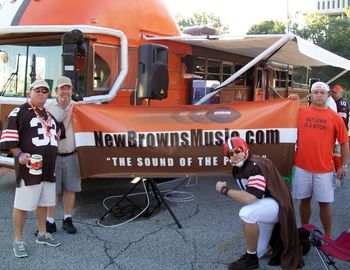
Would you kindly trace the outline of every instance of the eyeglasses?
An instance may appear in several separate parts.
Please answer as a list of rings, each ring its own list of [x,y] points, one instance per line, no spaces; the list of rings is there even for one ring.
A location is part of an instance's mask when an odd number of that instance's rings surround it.
[[[41,93],[46,94],[50,91],[46,88],[35,88],[32,90],[36,93]]]
[[[237,155],[243,152],[243,150],[239,148],[240,149],[236,149],[228,151],[226,155],[229,157],[231,157],[235,155],[236,154]]]

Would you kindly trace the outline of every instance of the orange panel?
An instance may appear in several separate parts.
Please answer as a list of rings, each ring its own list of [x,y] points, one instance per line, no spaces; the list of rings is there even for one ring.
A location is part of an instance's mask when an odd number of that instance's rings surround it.
[[[179,35],[180,31],[175,21],[169,12],[165,4],[160,0],[100,0],[56,0],[44,1],[30,1],[28,6],[19,22],[19,25],[62,25],[79,24],[99,26],[120,30],[127,34],[130,45],[136,45],[140,43],[140,37],[142,33],[146,33],[156,35]]]

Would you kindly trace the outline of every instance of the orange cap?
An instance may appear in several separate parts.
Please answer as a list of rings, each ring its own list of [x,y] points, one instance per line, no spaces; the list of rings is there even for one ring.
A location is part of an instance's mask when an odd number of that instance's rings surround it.
[[[339,93],[337,92],[343,91],[343,89],[340,85],[336,85],[332,88],[332,92]]]

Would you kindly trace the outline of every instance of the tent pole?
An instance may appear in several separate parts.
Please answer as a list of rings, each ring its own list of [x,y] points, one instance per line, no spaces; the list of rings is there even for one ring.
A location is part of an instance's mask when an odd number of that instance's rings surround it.
[[[350,70],[345,70],[341,72],[332,78],[327,81],[326,83],[329,84],[337,79],[343,75]]]

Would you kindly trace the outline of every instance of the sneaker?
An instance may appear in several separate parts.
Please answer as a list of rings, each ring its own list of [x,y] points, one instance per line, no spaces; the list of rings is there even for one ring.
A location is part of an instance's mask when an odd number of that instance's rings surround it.
[[[66,231],[67,231],[68,234],[72,234],[76,233],[77,230],[76,229],[74,225],[73,224],[72,219],[71,217],[67,217],[69,218],[63,219],[62,228]]]
[[[56,247],[60,245],[61,245],[61,243],[55,240],[50,233],[45,233],[47,234],[39,235],[37,236],[36,241],[37,244],[45,244],[49,246]]]
[[[49,233],[53,233],[57,231],[56,225],[54,221],[54,223],[49,223],[51,222],[46,221],[46,231]]]
[[[28,253],[26,247],[26,243],[23,241],[14,241],[13,246],[14,255],[18,258],[21,258],[28,257]]]
[[[238,270],[251,269],[255,269],[259,268],[259,263],[258,258],[256,254],[251,254],[245,253],[240,259],[230,264],[228,269],[231,270]]]

